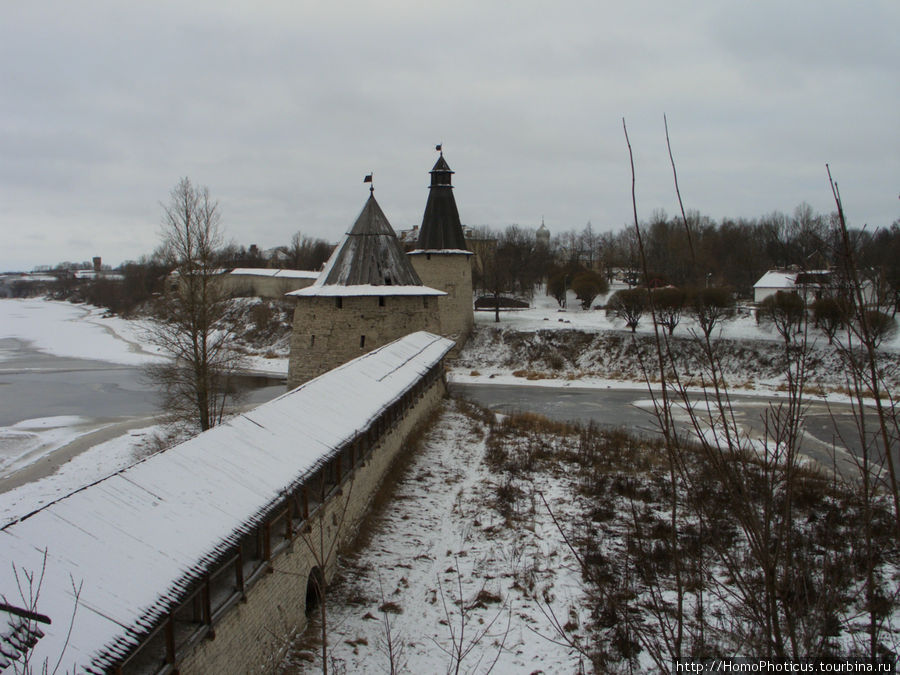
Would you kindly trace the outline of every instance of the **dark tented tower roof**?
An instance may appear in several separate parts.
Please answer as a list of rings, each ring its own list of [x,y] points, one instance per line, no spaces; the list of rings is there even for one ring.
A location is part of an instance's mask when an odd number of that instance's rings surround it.
[[[319,286],[328,285],[355,286],[365,285],[384,286],[422,286],[422,282],[403,251],[394,231],[384,213],[371,192],[370,196],[355,223],[331,257],[315,285]]]
[[[431,171],[431,183],[417,245],[419,250],[467,250],[459,215],[452,189],[451,178],[453,173],[442,154]]]

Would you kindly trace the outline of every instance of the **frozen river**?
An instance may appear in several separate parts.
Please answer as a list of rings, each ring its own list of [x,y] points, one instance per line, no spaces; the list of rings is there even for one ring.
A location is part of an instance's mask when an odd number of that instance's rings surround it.
[[[159,397],[156,388],[145,380],[141,366],[49,354],[38,350],[28,341],[12,338],[0,339],[0,491],[49,475],[60,465],[90,447],[157,422]],[[245,404],[257,404],[271,399],[285,391],[284,382],[277,378],[246,375],[239,377],[239,386],[246,391]]]
[[[658,434],[658,425],[652,414],[653,407],[647,390],[634,389],[559,387],[454,382],[450,387],[451,393],[466,398],[500,413],[533,412],[561,421],[586,423],[590,421],[605,427],[620,427],[643,434]],[[846,403],[827,403],[811,399],[804,404],[803,413],[801,452],[826,469],[834,469],[848,477],[859,475],[855,458],[861,456],[861,447],[852,406]],[[784,403],[784,397],[730,394],[733,423],[750,438],[764,438],[766,412]],[[676,403],[674,419],[680,433],[693,434],[682,404]],[[702,396],[694,393],[691,398],[702,420],[704,407]],[[876,430],[875,418],[870,411],[866,416],[870,435]],[[895,461],[900,462],[900,452],[895,452]]]
[[[10,427],[25,420],[58,416],[75,416],[99,420],[124,417],[139,418],[155,415],[159,412],[156,388],[145,380],[140,367],[110,363],[104,361],[55,356],[37,351],[21,340],[0,338],[0,427]],[[247,403],[258,403],[269,400],[284,392],[285,386],[276,378],[248,375],[239,377],[242,388],[249,389]]]

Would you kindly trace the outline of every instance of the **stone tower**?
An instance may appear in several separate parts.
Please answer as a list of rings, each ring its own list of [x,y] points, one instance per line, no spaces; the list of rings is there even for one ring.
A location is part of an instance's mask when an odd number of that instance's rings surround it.
[[[289,364],[288,389],[293,388],[356,357],[412,332],[423,330],[440,333],[438,300],[446,293],[424,285],[403,251],[392,227],[370,190],[370,196],[355,223],[335,250],[313,285],[287,294],[296,299]]]
[[[456,351],[462,346],[472,329],[474,322],[472,288],[471,252],[467,248],[451,183],[452,172],[442,153],[430,173],[431,183],[416,249],[408,254],[415,270],[426,285],[446,292],[446,296],[437,299],[440,315],[441,334],[455,340],[457,344]]]

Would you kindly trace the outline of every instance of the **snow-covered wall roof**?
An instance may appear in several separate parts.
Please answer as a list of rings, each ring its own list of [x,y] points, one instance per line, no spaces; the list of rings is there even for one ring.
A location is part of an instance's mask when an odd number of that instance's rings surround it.
[[[446,292],[422,285],[407,285],[397,286],[360,284],[362,285],[332,285],[318,286],[314,285],[287,293],[288,296],[314,297],[343,297],[366,296],[440,296],[447,295]]]
[[[263,268],[233,268],[230,273],[231,275],[244,276],[255,276],[285,278],[294,278],[315,279],[320,275],[320,271],[293,270],[283,269]]]
[[[439,254],[444,255],[474,255],[474,253],[468,250],[452,249],[417,249],[419,248],[407,251],[407,255]]]
[[[72,632],[62,663],[62,671],[85,667],[106,648],[125,653],[169,606],[172,597],[187,586],[225,548],[233,544],[275,504],[395,402],[453,347],[453,341],[420,331],[364,355],[232,420],[60,499],[0,530],[0,591],[15,602],[17,592],[13,568],[40,572],[46,550],[46,570],[36,611],[49,615],[53,621],[37,644],[32,663],[39,664],[48,658],[52,667],[63,648],[74,603],[73,583],[82,587]]]

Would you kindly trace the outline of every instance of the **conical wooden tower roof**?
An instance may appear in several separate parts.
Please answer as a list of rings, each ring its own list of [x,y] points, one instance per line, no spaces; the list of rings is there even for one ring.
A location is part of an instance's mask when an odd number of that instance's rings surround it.
[[[331,257],[314,285],[319,286],[337,285],[342,286],[423,286],[422,282],[403,251],[394,231],[371,191],[368,199],[355,223]]]
[[[466,251],[467,248],[454,195],[451,180],[452,172],[442,153],[431,171],[431,184],[417,244],[418,250],[455,250]]]

